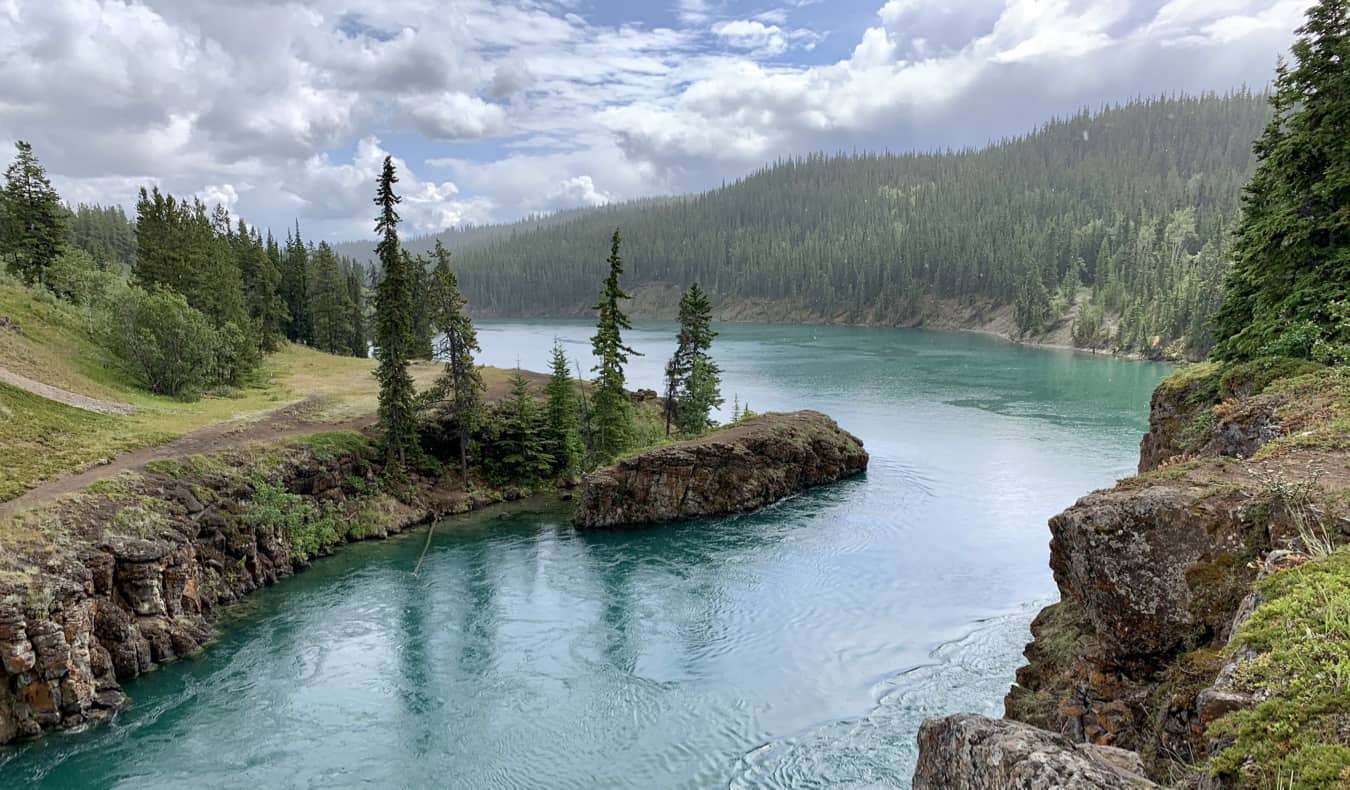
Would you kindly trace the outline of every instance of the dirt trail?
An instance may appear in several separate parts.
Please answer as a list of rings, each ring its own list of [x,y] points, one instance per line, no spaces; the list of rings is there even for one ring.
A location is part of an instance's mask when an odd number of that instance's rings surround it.
[[[256,418],[247,418],[206,426],[167,443],[135,450],[118,456],[108,463],[44,482],[15,499],[0,503],[0,523],[22,511],[31,509],[59,496],[78,492],[90,484],[113,477],[125,471],[141,469],[150,462],[213,452],[254,442],[271,441],[342,430],[362,430],[375,424],[377,415],[371,414],[340,422],[317,420],[311,416],[321,410],[325,398],[314,395]],[[489,383],[484,394],[484,400],[490,403],[506,398],[510,391],[509,381],[504,378]],[[548,375],[527,371],[521,371],[538,392],[549,380]],[[24,379],[31,384],[87,401],[108,404],[113,402],[98,401]],[[33,393],[46,397],[52,397],[42,391],[30,389]]]
[[[375,423],[375,415],[369,415],[341,422],[313,421],[305,417],[319,406],[321,398],[311,397],[269,413],[259,419],[245,419],[211,425],[189,433],[168,443],[139,449],[120,455],[108,463],[44,482],[15,499],[0,503],[0,521],[4,521],[21,512],[63,495],[77,492],[95,482],[113,477],[124,471],[141,469],[150,462],[217,451],[249,443],[310,435],[332,431],[365,429]]]
[[[80,409],[97,413],[117,415],[128,415],[137,410],[132,405],[115,401],[97,399],[55,387],[33,380],[0,366],[0,381],[38,396]]]

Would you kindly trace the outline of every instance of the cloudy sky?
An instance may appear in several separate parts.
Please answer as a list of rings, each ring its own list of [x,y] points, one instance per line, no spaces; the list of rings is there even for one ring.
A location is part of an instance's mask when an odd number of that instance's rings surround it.
[[[699,190],[739,176],[777,157],[818,150],[888,149],[893,151],[976,144],[1029,130],[1050,116],[1142,95],[1266,85],[1309,0],[363,0],[0,0],[0,139],[32,141],[66,200],[130,204],[145,183],[223,203],[252,221],[281,229],[298,216],[310,236],[343,239],[370,236],[374,176],[384,155],[392,154],[402,167],[405,219],[418,232],[642,196]]]

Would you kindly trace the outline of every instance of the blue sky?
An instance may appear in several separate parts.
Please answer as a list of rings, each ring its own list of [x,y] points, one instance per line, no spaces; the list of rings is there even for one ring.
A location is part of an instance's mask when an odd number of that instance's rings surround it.
[[[906,150],[975,145],[1031,130],[1049,117],[1138,96],[1265,86],[1309,0],[764,0],[659,0],[294,0],[20,0],[0,5],[0,138],[30,140],[67,200],[129,204],[143,184],[222,203],[251,222],[282,229],[298,217],[310,238],[348,239],[370,235],[372,181],[384,155],[394,155],[402,172],[407,230],[424,233],[457,224],[508,221],[533,213],[709,188],[779,158],[819,150]]]

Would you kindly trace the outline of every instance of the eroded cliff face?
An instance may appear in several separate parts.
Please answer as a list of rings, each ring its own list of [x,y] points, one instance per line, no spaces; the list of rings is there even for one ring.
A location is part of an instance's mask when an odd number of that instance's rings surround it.
[[[196,652],[212,635],[212,624],[222,607],[285,577],[345,542],[387,536],[443,513],[460,512],[488,503],[459,495],[442,494],[427,485],[393,496],[381,492],[368,449],[319,448],[303,445],[165,463],[145,474],[123,476],[5,526],[10,541],[0,569],[0,743],[106,719],[127,702],[122,685],[159,664]]]
[[[810,410],[786,414],[764,414],[697,440],[651,450],[584,477],[574,520],[580,528],[627,526],[751,511],[815,486],[833,482],[864,472],[869,459],[860,440],[843,430],[828,416]]]
[[[1344,377],[1338,372],[1303,377],[1268,392],[1219,376],[1218,368],[1201,366],[1161,385],[1153,400],[1150,431],[1141,444],[1141,475],[1085,497],[1051,520],[1051,564],[1062,600],[1036,617],[1024,666],[1006,700],[1006,717],[1080,742],[1137,751],[1152,781],[1215,788],[1223,783],[1193,770],[1223,746],[1205,735],[1211,722],[1254,703],[1231,689],[1235,662],[1228,642],[1255,607],[1252,582],[1306,551],[1309,519],[1332,525],[1329,543],[1345,542],[1344,492],[1350,489],[1350,449],[1344,437]],[[979,753],[1009,747],[994,731],[973,744],[961,728],[949,730],[922,743],[925,748],[970,748]]]

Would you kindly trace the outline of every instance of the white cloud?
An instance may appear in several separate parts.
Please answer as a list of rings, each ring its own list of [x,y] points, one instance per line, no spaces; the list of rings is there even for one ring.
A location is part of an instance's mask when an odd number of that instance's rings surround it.
[[[777,24],[766,24],[758,19],[752,20],[738,19],[717,23],[711,28],[712,32],[730,46],[734,48],[753,51],[767,55],[778,55],[788,50],[790,46],[800,44],[811,47],[819,38],[814,32],[803,30],[786,30]]]
[[[131,203],[137,186],[149,184],[231,206],[251,220],[282,227],[297,215],[320,236],[368,235],[372,184],[387,147],[409,161],[441,167],[453,180],[431,180],[402,163],[405,219],[418,231],[713,185],[783,155],[855,147],[896,149],[977,143],[1032,128],[1048,115],[1143,94],[1264,84],[1310,0],[967,0],[840,0],[827,16],[809,0],[785,0],[737,13],[724,0],[661,0],[659,23],[636,21],[648,8],[631,6],[632,22],[602,25],[582,16],[590,5],[564,0],[190,0],[0,0],[0,139],[31,139],[68,200]],[[844,54],[825,64],[792,61],[828,35],[800,28],[808,10],[818,19],[851,18],[849,1],[873,15],[867,28],[827,33]]]
[[[291,199],[300,215],[327,225],[340,224],[348,238],[369,235],[372,222],[365,215],[370,215],[376,180],[380,174],[385,157],[390,155],[375,137],[365,137],[359,141],[350,162],[335,162],[325,154],[317,154],[305,161],[302,167],[287,175],[281,189]],[[418,233],[432,232],[452,225],[486,222],[492,216],[493,202],[485,197],[462,198],[456,183],[421,179],[405,161],[395,155],[393,159],[399,178],[397,189],[402,198],[399,212],[406,226]]]

